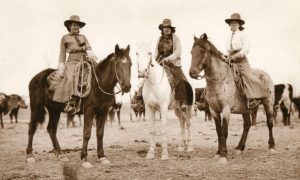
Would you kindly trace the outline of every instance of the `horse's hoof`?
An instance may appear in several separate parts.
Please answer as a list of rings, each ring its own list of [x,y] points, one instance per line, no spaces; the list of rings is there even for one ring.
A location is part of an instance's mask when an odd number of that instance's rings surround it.
[[[193,152],[194,150],[195,149],[191,146],[190,146],[187,148],[187,152]]]
[[[221,165],[225,165],[227,162],[228,161],[226,157],[219,157],[217,163]]]
[[[243,151],[237,149],[234,151],[236,155],[241,155]]]
[[[92,168],[93,167],[90,162],[83,162],[82,165],[83,168],[88,169]]]
[[[148,151],[147,156],[146,154],[146,159],[153,160],[151,159],[155,159],[155,153]]]
[[[221,155],[217,154],[211,159],[217,159],[221,157],[219,156]]]
[[[60,157],[59,160],[63,162],[68,162],[70,160],[66,157]]]
[[[277,152],[275,149],[271,148],[270,150],[269,148],[269,152],[272,154],[276,154]]]
[[[103,165],[107,165],[111,163],[106,157],[101,157],[103,158],[99,158],[100,163]]]
[[[179,152],[183,152],[185,148],[182,146],[178,146],[177,151]]]
[[[33,158],[35,157],[31,157],[27,158],[26,162],[29,163],[35,163],[37,161]]]

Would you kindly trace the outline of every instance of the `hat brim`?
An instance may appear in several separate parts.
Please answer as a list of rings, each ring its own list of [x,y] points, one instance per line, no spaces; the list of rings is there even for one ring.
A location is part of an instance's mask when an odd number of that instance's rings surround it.
[[[241,19],[225,19],[225,21],[228,25],[229,24],[233,21],[235,21],[239,22],[240,25],[244,25],[245,23],[245,21]]]
[[[86,23],[78,21],[70,20],[66,20],[64,23],[65,27],[67,27],[68,28],[70,24],[75,23],[77,23],[81,29],[83,27],[87,24]]]
[[[165,27],[168,27],[175,30],[175,27],[169,26],[163,26],[161,23],[158,28],[160,30],[161,30]]]

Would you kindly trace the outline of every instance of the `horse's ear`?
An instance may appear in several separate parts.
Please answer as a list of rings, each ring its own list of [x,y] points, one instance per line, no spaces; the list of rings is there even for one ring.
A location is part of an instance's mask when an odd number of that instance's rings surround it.
[[[197,41],[198,38],[194,35],[194,41]]]
[[[116,44],[115,49],[115,53],[119,52],[120,50],[119,46],[120,45]]]
[[[129,54],[130,49],[130,45],[128,45],[126,49],[127,53]]]
[[[202,39],[207,40],[208,38],[206,34],[207,33],[202,34],[201,37]]]

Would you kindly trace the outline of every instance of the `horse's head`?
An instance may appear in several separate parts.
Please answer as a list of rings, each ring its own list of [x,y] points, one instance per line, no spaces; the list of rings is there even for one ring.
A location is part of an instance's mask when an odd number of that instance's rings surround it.
[[[194,37],[194,42],[193,47],[191,52],[192,56],[192,60],[190,68],[189,73],[192,78],[196,79],[198,78],[201,71],[205,69],[207,64],[209,60],[211,47],[209,41],[207,40],[207,36],[205,33],[201,35],[200,38]]]
[[[18,101],[18,106],[22,108],[27,109],[28,107],[26,104],[24,99],[20,97],[20,99]]]
[[[126,49],[120,49],[118,45],[118,43],[115,47],[115,55],[113,59],[115,68],[115,74],[118,81],[121,87],[122,92],[129,92],[131,87],[130,81],[131,77],[131,66],[132,64],[130,56],[129,57],[130,46],[128,45]]]
[[[138,48],[136,53],[137,57],[138,75],[139,78],[145,78],[147,75],[147,73],[149,65],[151,65],[152,61],[152,53],[151,49],[150,44],[146,43],[142,43],[138,45]]]

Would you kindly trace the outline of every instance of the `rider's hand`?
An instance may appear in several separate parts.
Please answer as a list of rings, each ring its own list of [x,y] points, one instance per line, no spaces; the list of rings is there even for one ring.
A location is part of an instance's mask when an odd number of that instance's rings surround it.
[[[65,66],[65,64],[61,62],[61,64],[60,62],[57,69],[59,76],[61,76],[62,77],[64,72]]]
[[[87,50],[86,52],[88,57],[93,60],[96,61],[99,59],[97,57],[92,50]]]

